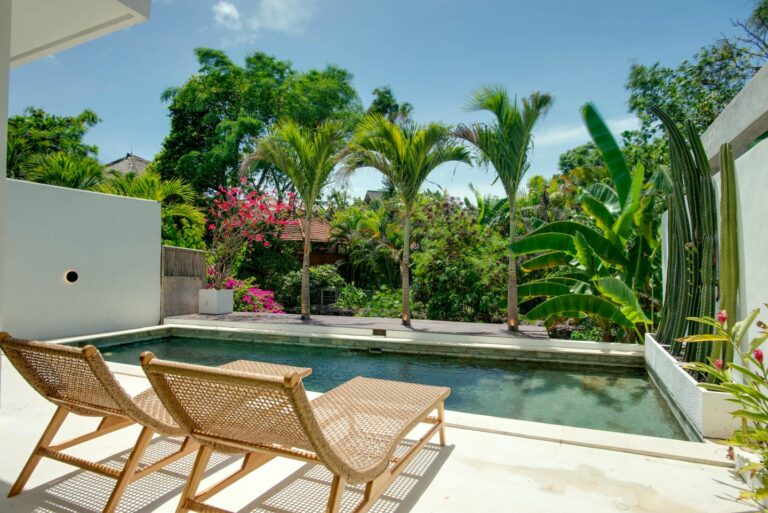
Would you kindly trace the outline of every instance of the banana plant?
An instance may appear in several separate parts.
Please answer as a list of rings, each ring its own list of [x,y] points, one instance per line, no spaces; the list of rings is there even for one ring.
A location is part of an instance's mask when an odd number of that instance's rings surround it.
[[[591,219],[590,225],[572,221],[559,221],[546,224],[511,246],[516,255],[536,255],[521,265],[522,272],[566,270],[555,278],[546,278],[529,282],[519,287],[518,293],[522,300],[537,298],[546,299],[526,313],[528,320],[549,320],[567,317],[592,317],[604,330],[604,338],[609,339],[613,327],[619,326],[624,333],[623,340],[638,340],[653,324],[660,291],[654,289],[660,269],[659,236],[659,220],[654,210],[655,196],[646,193],[649,188],[644,167],[639,164],[630,170],[618,144],[593,104],[586,104],[581,111],[583,119],[609,170],[612,184],[596,183],[581,189],[578,196],[581,208]]]

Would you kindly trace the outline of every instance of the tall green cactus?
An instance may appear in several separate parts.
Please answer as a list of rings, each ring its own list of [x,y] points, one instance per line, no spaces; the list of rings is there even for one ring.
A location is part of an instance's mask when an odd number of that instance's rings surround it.
[[[670,198],[669,233],[668,245],[669,261],[664,305],[657,335],[662,343],[670,343],[672,354],[680,354],[682,346],[677,340],[684,335],[702,333],[703,326],[685,321],[689,317],[713,316],[715,307],[715,287],[717,279],[717,218],[714,189],[711,177],[711,170],[702,145],[693,125],[688,121],[685,131],[687,139],[668,115],[660,107],[652,106],[650,111],[659,118],[664,126],[669,139],[670,153],[670,178],[672,189]],[[705,361],[711,350],[710,344],[686,344],[683,357],[687,361]]]
[[[721,146],[720,153],[721,174],[720,227],[720,279],[719,283],[720,309],[726,311],[731,319],[738,319],[737,303],[739,280],[739,261],[737,208],[735,177],[735,168],[733,152],[730,144],[726,143]],[[733,349],[730,344],[717,344],[713,349],[711,358],[721,358],[725,361],[732,361]]]

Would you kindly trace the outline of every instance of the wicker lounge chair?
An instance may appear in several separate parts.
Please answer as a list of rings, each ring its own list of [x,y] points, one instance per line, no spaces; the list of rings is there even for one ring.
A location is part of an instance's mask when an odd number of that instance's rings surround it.
[[[357,377],[311,401],[307,397],[302,381],[312,370],[296,368],[281,375],[274,372],[249,373],[159,360],[150,352],[141,354],[142,365],[157,394],[171,414],[201,445],[176,512],[225,512],[204,502],[212,496],[276,456],[281,456],[324,465],[333,473],[333,479],[326,512],[339,512],[345,484],[365,484],[363,499],[353,511],[357,513],[367,511],[398,475],[435,434],[439,433],[440,445],[445,445],[443,402],[450,393],[450,388],[427,386]],[[198,494],[198,488],[213,450],[231,453],[246,453],[242,467],[233,474]],[[432,425],[404,455],[394,456],[402,440],[421,422]],[[429,416],[436,409],[437,417]]]
[[[98,350],[92,346],[78,348],[50,343],[13,339],[6,333],[0,333],[0,346],[17,370],[37,392],[57,406],[52,418],[8,495],[12,497],[20,493],[43,456],[116,479],[116,483],[103,511],[109,513],[114,511],[126,487],[131,483],[193,452],[199,444],[187,437],[177,451],[140,469],[139,463],[155,432],[169,436],[185,436],[189,433],[178,426],[167,412],[151,388],[132,398],[122,388],[109,369]],[[122,469],[82,459],[61,451],[129,426],[136,423],[143,426],[136,442]],[[53,445],[53,439],[69,413],[102,418],[95,431]]]

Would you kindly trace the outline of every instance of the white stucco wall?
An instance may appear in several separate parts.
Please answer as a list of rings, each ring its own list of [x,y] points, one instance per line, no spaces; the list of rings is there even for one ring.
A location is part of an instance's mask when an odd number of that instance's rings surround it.
[[[160,317],[160,206],[157,202],[119,197],[7,179],[5,211],[8,215],[3,242],[5,274],[2,292],[4,304],[4,329],[15,336],[46,339],[133,328],[157,324]],[[70,286],[63,277],[70,268],[78,272],[79,280]]]

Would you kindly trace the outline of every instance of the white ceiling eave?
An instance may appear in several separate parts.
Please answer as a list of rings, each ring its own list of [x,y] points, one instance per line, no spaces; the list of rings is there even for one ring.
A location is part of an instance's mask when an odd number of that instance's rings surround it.
[[[27,63],[89,41],[121,29],[148,20],[150,13],[151,0],[12,0],[11,29],[11,50],[10,63],[12,67]]]

